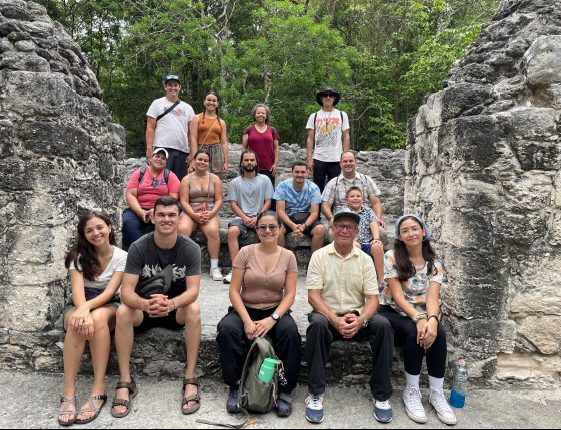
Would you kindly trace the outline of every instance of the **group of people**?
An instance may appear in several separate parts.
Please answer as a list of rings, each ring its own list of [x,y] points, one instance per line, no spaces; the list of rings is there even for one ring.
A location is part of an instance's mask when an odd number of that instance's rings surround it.
[[[230,308],[217,327],[217,340],[224,382],[228,385],[227,412],[238,412],[238,384],[246,354],[254,338],[269,336],[285,369],[286,385],[281,386],[276,399],[276,413],[283,418],[292,414],[292,397],[300,370],[301,337],[291,311],[296,295],[298,268],[294,253],[284,248],[284,236],[291,231],[295,237],[311,236],[312,255],[307,272],[306,287],[312,311],[308,317],[306,352],[308,371],[308,393],[305,416],[310,423],[321,423],[324,419],[325,368],[333,340],[369,340],[373,368],[369,383],[374,401],[373,417],[384,424],[393,419],[391,372],[394,345],[403,345],[406,385],[402,398],[409,418],[422,424],[427,421],[418,384],[422,361],[426,355],[430,389],[429,400],[442,423],[456,424],[456,416],[444,397],[443,385],[446,362],[446,335],[440,320],[440,291],[444,268],[430,245],[430,231],[419,215],[405,215],[396,221],[394,249],[384,253],[385,232],[378,186],[367,176],[356,172],[356,157],[349,149],[348,116],[334,108],[341,96],[330,87],[318,92],[316,99],[323,108],[308,120],[308,160],[292,164],[292,176],[274,188],[278,161],[278,132],[268,125],[269,111],[265,105],[257,105],[253,111],[255,125],[244,131],[240,173],[229,185],[227,198],[236,217],[229,223],[228,242],[233,271],[223,278],[218,263],[220,245],[217,214],[223,201],[221,176],[228,168],[226,125],[217,115],[218,97],[212,92],[205,96],[203,113],[195,116],[191,108],[179,99],[179,77],[171,75],[165,81],[166,97],[155,101],[148,111],[147,156],[151,161],[132,174],[127,187],[128,207],[123,214],[123,243],[129,254],[116,246],[112,223],[104,213],[90,212],[79,218],[76,242],[69,252],[65,262],[70,274],[72,298],[64,313],[64,389],[57,422],[62,426],[92,422],[107,401],[105,377],[113,329],[120,375],[110,412],[117,419],[129,414],[138,388],[129,368],[135,334],[156,326],[185,331],[186,355],[181,413],[192,414],[202,405],[196,370],[201,334],[201,309],[197,303],[201,278],[201,250],[188,236],[198,226],[208,239],[212,278],[229,283]],[[78,408],[75,392],[76,374],[87,341],[90,347],[94,374],[91,396]],[[145,297],[137,287],[160,277],[168,288]],[[239,249],[238,238],[255,229],[259,242]],[[170,136],[181,137],[183,144],[170,145]],[[166,118],[182,124],[180,133]],[[333,241],[324,247],[328,229]],[[307,180],[307,170],[313,171],[314,181]],[[320,222],[320,209],[328,223]],[[276,211],[271,210],[271,201],[276,201]]]

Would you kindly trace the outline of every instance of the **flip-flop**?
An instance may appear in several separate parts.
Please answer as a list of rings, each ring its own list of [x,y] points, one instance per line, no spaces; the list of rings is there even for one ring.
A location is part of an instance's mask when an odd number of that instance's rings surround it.
[[[138,391],[136,384],[133,378],[131,376],[131,382],[120,381],[117,383],[116,390],[123,388],[127,388],[129,391],[129,400],[119,399],[115,397],[112,403],[110,412],[113,417],[118,418],[122,418],[128,415],[132,408],[132,400],[136,395]],[[119,413],[115,412],[114,409],[117,406],[123,406],[126,408],[126,412]]]
[[[186,385],[194,385],[198,388],[196,394],[190,395],[183,398],[182,403],[181,410],[184,415],[188,415],[197,412],[200,408],[200,400],[201,400],[199,392],[199,384],[197,378],[186,378],[183,380],[183,384],[182,395],[185,391]],[[194,406],[185,408],[183,407],[192,401],[198,402]]]
[[[90,412],[92,412],[95,414],[93,416],[87,419],[81,420],[76,418],[75,424],[86,424],[96,419],[107,400],[107,394],[101,394],[103,395],[90,396],[88,400],[88,405],[85,409],[81,409],[79,414]],[[99,408],[95,408],[93,402],[97,400],[102,400],[102,403]]]
[[[69,406],[65,406],[61,412],[59,409],[58,420],[59,425],[64,426],[70,426],[76,422],[77,414],[76,408],[73,412],[68,410]],[[72,404],[76,407],[76,396],[69,398],[61,397],[60,401],[61,405],[63,404],[72,405]],[[68,421],[61,421],[61,417],[66,415],[73,415],[72,419]]]

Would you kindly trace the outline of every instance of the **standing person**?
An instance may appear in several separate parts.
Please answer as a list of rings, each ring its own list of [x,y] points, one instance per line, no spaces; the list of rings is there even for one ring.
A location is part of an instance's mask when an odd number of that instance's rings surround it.
[[[167,196],[178,198],[180,189],[180,183],[176,175],[165,167],[168,156],[167,150],[158,148],[153,151],[152,160],[149,166],[144,165],[133,173],[127,184],[126,196],[126,200],[129,207],[124,210],[122,218],[123,247],[126,249],[136,240],[140,238],[143,234],[153,231],[154,227],[151,221],[151,215],[155,201],[160,197]]]
[[[201,332],[200,308],[196,301],[200,290],[200,272],[201,254],[199,246],[189,238],[179,235],[177,231],[180,209],[178,200],[171,197],[161,197],[156,202],[151,217],[156,230],[133,243],[129,251],[121,291],[121,304],[117,311],[115,335],[115,343],[120,376],[110,413],[117,418],[125,417],[132,410],[132,400],[137,392],[137,386],[130,372],[130,360],[135,334],[154,327],[162,327],[174,330],[183,329],[186,346],[186,363],[183,382],[183,398],[181,408],[183,414],[195,413],[200,407],[199,383],[196,377],[196,365],[199,351]],[[138,282],[147,280],[162,272],[171,265],[172,278],[170,290],[165,294],[152,294],[150,300],[140,296],[135,291]]]
[[[260,243],[246,246],[240,250],[233,264],[233,272],[229,292],[231,304],[227,314],[218,325],[217,341],[219,346],[220,359],[224,381],[230,388],[226,406],[227,412],[237,412],[238,382],[241,376],[245,357],[254,339],[258,337],[270,336],[273,342],[276,354],[283,363],[287,382],[285,386],[280,385],[276,405],[276,414],[281,417],[288,417],[292,411],[292,401],[291,392],[296,387],[300,364],[300,350],[301,338],[296,324],[291,315],[290,307],[294,304],[298,272],[296,258],[293,253],[277,245],[280,228],[277,214],[270,210],[258,215],[256,225]]]
[[[279,217],[282,223],[282,229],[279,238],[279,245],[284,247],[285,243],[285,234],[292,232],[296,238],[301,238],[304,234],[311,237],[311,251],[314,252],[325,244],[325,228],[319,219],[320,212],[321,194],[318,186],[306,178],[307,174],[306,163],[302,161],[298,161],[292,164],[292,179],[287,179],[279,184],[275,192],[274,197]]]
[[[164,84],[165,96],[152,102],[147,113],[146,140],[146,157],[150,162],[154,148],[164,148],[168,151],[167,168],[176,174],[180,181],[187,173],[187,164],[191,159],[187,157],[195,152],[194,148],[189,149],[189,140],[188,136],[190,123],[194,116],[194,112],[191,106],[178,98],[181,90],[180,81],[178,75],[167,75]]]
[[[255,230],[257,214],[267,211],[270,207],[273,194],[273,188],[269,179],[265,176],[258,174],[258,159],[256,153],[252,150],[248,149],[242,152],[240,159],[240,176],[235,178],[229,185],[227,200],[230,202],[231,208],[236,216],[229,224],[228,237],[228,245],[231,262],[234,262],[239,251],[238,237],[245,237],[249,230]],[[231,282],[232,272],[224,277],[223,282],[228,284]]]
[[[275,181],[278,170],[279,162],[279,144],[280,138],[277,130],[269,125],[270,111],[267,105],[260,103],[254,106],[251,114],[255,121],[254,125],[244,129],[242,137],[242,150],[251,149],[255,152],[259,161],[259,173],[268,177],[275,188]]]
[[[182,179],[180,187],[180,200],[183,212],[180,218],[178,229],[179,233],[189,236],[198,226],[207,239],[207,245],[211,263],[210,274],[215,281],[222,281],[223,277],[218,265],[220,249],[220,237],[219,232],[220,224],[218,216],[223,200],[223,186],[219,177],[209,171],[210,157],[206,151],[198,149],[192,164],[194,171]]]
[[[395,334],[395,343],[404,346],[403,353],[406,381],[406,387],[403,394],[403,400],[408,417],[417,423],[427,423],[427,417],[421,401],[421,394],[419,386],[420,373],[424,355],[426,359],[430,391],[429,402],[434,408],[439,419],[447,425],[455,425],[457,420],[444,395],[443,388],[447,354],[446,333],[444,327],[440,322],[440,293],[444,270],[441,262],[431,246],[429,239],[431,234],[424,220],[417,215],[407,214],[396,220],[394,249],[385,253],[385,276],[386,286],[383,291],[380,312],[390,323]]]
[[[381,193],[380,189],[370,177],[356,171],[357,163],[355,154],[351,151],[346,151],[341,154],[340,164],[341,170],[341,174],[327,183],[322,195],[322,210],[328,221],[330,229],[332,226],[334,213],[344,207],[348,207],[347,195],[347,191],[351,186],[359,187],[362,191],[363,202],[364,206],[373,210],[377,218],[377,222],[380,229],[380,238],[383,244],[387,243],[386,224],[382,219],[383,209],[380,198],[378,197]]]
[[[313,174],[313,182],[319,186],[321,192],[323,192],[327,176],[327,181],[339,175],[341,171],[339,163],[342,152],[350,150],[350,127],[348,117],[346,113],[335,108],[341,97],[340,93],[329,86],[316,93],[316,101],[323,108],[310,116],[306,125],[307,133],[306,147],[307,151],[307,167]]]
[[[376,272],[371,258],[352,245],[358,233],[359,215],[347,208],[343,208],[334,215],[334,242],[318,250],[312,255],[307,272],[306,287],[308,291],[308,301],[313,309],[308,318],[306,355],[308,366],[308,385],[309,395],[306,400],[306,419],[313,423],[320,423],[324,420],[323,401],[326,386],[325,367],[333,340],[368,340],[371,348],[373,369],[370,378],[370,387],[374,402],[373,414],[376,420],[385,423],[392,421],[393,412],[389,401],[392,395],[391,372],[393,353],[393,336],[391,326],[385,318],[377,314],[379,293],[376,280]]]
[[[110,331],[114,329],[116,310],[119,304],[115,295],[121,284],[126,261],[127,253],[115,246],[115,236],[110,219],[104,214],[97,212],[88,212],[79,218],[76,243],[67,254],[65,264],[70,273],[71,283],[72,303],[67,306],[64,313],[64,327],[66,332],[63,349],[64,371],[64,390],[57,422],[62,426],[69,426],[75,423],[84,424],[92,421],[97,417],[107,398],[105,386],[105,376],[110,350]],[[78,412],[76,408],[75,385],[78,371],[86,342],[88,341],[93,365],[94,379],[90,397]]]
[[[220,176],[228,170],[228,153],[227,130],[225,122],[218,117],[217,108],[218,110],[219,100],[218,95],[214,92],[210,91],[205,94],[203,101],[203,112],[195,116],[190,125],[189,136],[193,155],[202,149],[209,153],[210,159],[210,172]],[[191,163],[193,158],[189,158]]]

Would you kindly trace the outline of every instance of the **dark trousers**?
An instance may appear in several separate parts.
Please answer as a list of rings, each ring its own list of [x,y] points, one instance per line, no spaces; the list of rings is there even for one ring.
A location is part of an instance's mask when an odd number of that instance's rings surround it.
[[[168,156],[166,164],[166,168],[175,173],[180,182],[187,174],[187,168],[186,164],[187,158],[189,154],[185,152],[175,149],[169,148],[165,148],[168,153]]]
[[[122,236],[123,248],[128,249],[133,242],[149,232],[154,231],[154,225],[150,222],[146,223],[141,219],[129,208],[128,208],[123,211],[122,220]]]
[[[313,181],[320,189],[322,193],[327,182],[333,178],[339,176],[341,172],[341,168],[339,162],[325,162],[314,159]]]
[[[272,184],[274,190],[275,188],[275,184],[276,178],[273,174],[271,170],[259,170],[259,174],[261,174],[268,177]],[[276,201],[273,199],[271,199],[271,203],[270,210],[275,211],[276,211]]]
[[[234,309],[230,307],[226,316],[222,318],[218,325],[217,343],[219,348],[220,360],[224,382],[231,387],[238,386],[246,355],[252,343],[245,335],[243,321]],[[290,313],[286,313],[273,327],[267,335],[272,340],[275,351],[278,357],[283,363],[287,382],[286,386],[279,386],[279,391],[288,394],[296,387],[300,366],[300,354],[301,338],[296,324]],[[246,308],[252,320],[257,321],[269,317],[276,309],[260,310]]]
[[[439,322],[437,330],[437,336],[431,347],[426,350],[417,344],[417,329],[415,323],[408,317],[401,315],[388,305],[381,305],[379,312],[382,315],[389,321],[394,332],[395,342],[395,346],[403,346],[403,355],[405,371],[411,375],[420,375],[423,358],[426,353],[426,358],[428,374],[436,378],[443,378],[445,374],[446,358],[447,353],[446,334],[444,327]]]
[[[393,336],[391,327],[388,321],[380,315],[374,315],[369,321],[367,327],[361,329],[352,340],[357,341],[368,340],[371,347],[373,368],[369,382],[372,395],[375,400],[384,401],[390,399],[392,395],[391,370],[393,355]],[[331,344],[335,340],[343,339],[342,335],[331,325],[325,316],[314,311],[308,315],[309,324],[306,336],[308,373],[308,387],[310,394],[319,395],[324,393],[326,385],[325,366],[328,361]]]

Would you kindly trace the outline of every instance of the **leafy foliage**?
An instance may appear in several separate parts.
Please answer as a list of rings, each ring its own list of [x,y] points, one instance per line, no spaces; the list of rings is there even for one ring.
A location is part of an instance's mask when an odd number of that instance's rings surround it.
[[[318,89],[327,85],[337,87],[344,94],[340,106],[350,114],[352,146],[358,149],[398,148],[405,145],[407,122],[415,113],[426,95],[438,90],[453,62],[460,58],[479,33],[480,26],[496,11],[499,0],[202,0],[39,0],[53,18],[60,21],[85,52],[104,92],[104,98],[112,112],[114,119],[126,128],[128,153],[141,154],[144,147],[145,113],[152,100],[162,96],[162,78],[171,72],[181,76],[183,92],[181,97],[201,111],[203,94],[212,89],[220,94],[220,115],[228,124],[230,141],[239,142],[242,129],[253,122],[249,115],[254,103],[267,102],[272,112],[271,122],[278,129],[283,141],[303,143],[305,138],[304,126],[309,115],[318,109],[314,96]]]

